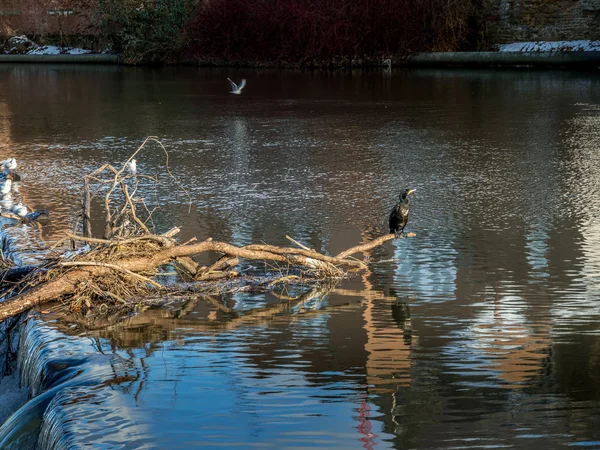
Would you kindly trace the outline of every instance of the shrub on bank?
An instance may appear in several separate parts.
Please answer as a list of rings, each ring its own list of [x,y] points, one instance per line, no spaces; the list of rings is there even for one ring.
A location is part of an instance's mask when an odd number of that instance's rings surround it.
[[[418,51],[451,51],[483,47],[481,19],[482,0],[204,0],[186,27],[188,57],[206,61],[217,60],[223,61],[288,62],[310,65],[339,61],[381,62],[384,57],[405,55]]]
[[[128,63],[158,63],[189,62],[316,66],[380,65],[386,58],[397,58],[419,51],[435,51],[476,50],[485,45],[483,38],[483,0],[51,0],[58,10],[74,12],[64,18],[57,16],[58,24],[70,20],[71,28],[61,27],[56,39],[61,46],[70,46],[81,37],[94,41],[86,48],[109,49],[122,55]],[[53,36],[37,35],[36,39],[42,43]]]
[[[133,63],[147,62],[152,63],[167,63],[176,61],[180,51],[184,48],[186,43],[184,29],[188,21],[194,16],[194,12],[199,3],[198,0],[97,0],[97,4],[94,14],[97,18],[94,22],[98,28],[100,35],[111,42],[114,51],[123,55],[126,62]]]

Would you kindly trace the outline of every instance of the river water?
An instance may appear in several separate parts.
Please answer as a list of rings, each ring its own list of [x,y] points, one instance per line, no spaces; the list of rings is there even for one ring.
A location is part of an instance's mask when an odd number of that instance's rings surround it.
[[[17,410],[0,429],[0,443],[6,448],[276,448],[456,449],[471,448],[600,448],[600,77],[590,72],[403,70],[371,73],[309,72],[180,68],[150,69],[99,66],[1,65],[0,70],[0,158],[15,156],[23,179],[20,190],[27,205],[52,211],[52,223],[39,230],[24,226],[6,228],[28,260],[44,254],[39,248],[60,238],[79,212],[81,176],[105,163],[122,164],[147,136],[156,135],[169,152],[169,168],[185,191],[168,177],[162,148],[150,143],[137,158],[140,172],[158,175],[155,223],[160,232],[175,224],[182,228],[181,240],[212,238],[242,244],[263,242],[287,245],[286,234],[315,249],[333,254],[386,232],[385,217],[403,188],[416,188],[408,227],[417,237],[392,241],[369,253],[369,270],[329,290],[230,295],[223,301],[236,312],[224,313],[216,304],[197,298],[165,310],[151,310],[88,332],[53,314],[32,317],[21,328],[18,350],[19,371],[0,379],[0,419]],[[241,96],[229,95],[226,77],[249,80]],[[267,317],[251,312],[278,310]]]

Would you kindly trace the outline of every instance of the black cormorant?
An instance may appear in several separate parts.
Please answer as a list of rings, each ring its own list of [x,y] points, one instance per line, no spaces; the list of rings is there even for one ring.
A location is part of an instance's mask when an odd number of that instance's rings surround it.
[[[390,233],[395,233],[397,237],[403,230],[407,224],[410,211],[410,201],[408,196],[417,189],[405,189],[399,197],[399,201],[392,209],[390,213],[389,219],[389,223]]]

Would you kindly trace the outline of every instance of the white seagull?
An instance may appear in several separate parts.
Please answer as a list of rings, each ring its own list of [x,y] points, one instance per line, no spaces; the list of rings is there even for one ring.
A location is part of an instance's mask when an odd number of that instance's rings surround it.
[[[234,94],[238,94],[238,95],[242,93],[242,89],[245,87],[246,83],[246,79],[242,79],[239,85],[239,86],[231,80],[232,79],[227,78],[231,86],[232,91],[231,89],[230,93]]]
[[[4,195],[5,195],[11,192],[12,182],[10,179],[8,179],[0,183],[0,193]]]
[[[133,159],[127,163],[127,168],[131,174],[136,174],[137,168],[136,159]]]
[[[18,203],[18,204],[13,206],[11,209],[12,212],[17,215],[21,217],[25,217],[27,214],[27,209],[22,203]]]
[[[17,163],[15,158],[9,158],[1,163],[4,168],[9,170],[13,170],[17,168]]]
[[[0,201],[0,206],[1,206],[3,210],[11,211],[14,204],[13,200],[11,195],[7,195],[5,194]]]

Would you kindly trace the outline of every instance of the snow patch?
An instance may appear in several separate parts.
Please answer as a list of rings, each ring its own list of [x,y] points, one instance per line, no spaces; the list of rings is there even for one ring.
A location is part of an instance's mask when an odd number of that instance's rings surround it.
[[[548,41],[526,42],[518,42],[507,44],[498,45],[498,50],[501,52],[555,52],[578,51],[600,51],[600,41],[582,40],[573,40],[571,41]]]
[[[14,36],[8,39],[4,45],[4,53],[11,54],[24,54],[28,51],[35,49],[37,46],[34,42],[28,39],[26,35],[20,35],[18,36]]]
[[[68,54],[72,54],[76,55],[81,54],[88,54],[93,52],[90,50],[78,48],[69,48],[67,52]]]
[[[10,39],[11,43],[14,44],[25,44],[30,41],[29,40],[26,35],[22,35],[18,36],[15,36]]]
[[[61,52],[59,47],[53,46],[41,46],[36,49],[30,51],[26,54],[35,55],[51,55],[60,54]]]
[[[41,46],[34,50],[29,51],[27,54],[32,55],[49,55],[68,54],[77,55],[93,53],[90,50],[78,48],[62,47],[47,45],[45,46]]]

